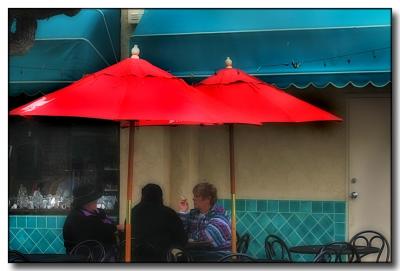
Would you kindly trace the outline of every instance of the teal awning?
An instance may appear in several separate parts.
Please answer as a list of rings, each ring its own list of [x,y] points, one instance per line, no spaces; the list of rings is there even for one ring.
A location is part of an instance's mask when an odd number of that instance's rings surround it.
[[[85,74],[91,73],[115,63],[120,60],[120,9],[82,9],[76,16],[70,17],[63,15],[54,16],[47,20],[38,21],[35,44],[28,53],[22,56],[11,56],[9,62],[9,96],[16,96],[23,93],[29,95],[54,91],[79,79]]]
[[[141,57],[166,70],[189,81],[197,81],[212,74],[217,70],[224,67],[224,61],[227,56],[231,57],[235,67],[243,70],[281,88],[286,88],[292,85],[299,88],[305,88],[311,84],[322,89],[330,84],[340,88],[351,84],[359,88],[369,84],[381,87],[391,82],[391,9],[146,9],[142,18],[130,39],[130,45],[138,44],[141,50]]]

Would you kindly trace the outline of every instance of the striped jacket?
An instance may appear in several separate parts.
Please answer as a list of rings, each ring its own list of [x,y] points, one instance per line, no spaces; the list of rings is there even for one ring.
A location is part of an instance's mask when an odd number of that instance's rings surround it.
[[[215,250],[230,250],[231,244],[231,222],[229,217],[225,213],[224,208],[215,204],[210,210],[207,214],[201,214],[198,209],[193,209],[186,213],[178,213],[183,223],[189,239],[193,239],[195,241],[207,241],[211,243]]]

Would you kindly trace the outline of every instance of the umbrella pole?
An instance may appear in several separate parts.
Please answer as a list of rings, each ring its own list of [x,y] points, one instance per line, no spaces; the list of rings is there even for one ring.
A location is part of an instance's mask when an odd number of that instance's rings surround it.
[[[232,212],[231,225],[231,232],[232,236],[231,240],[231,249],[232,253],[236,253],[237,252],[237,248],[236,244],[237,242],[236,229],[236,191],[235,170],[235,166],[234,145],[234,137],[233,124],[229,124],[229,141],[230,163],[230,173],[231,195]]]
[[[127,212],[126,216],[125,235],[125,262],[131,262],[131,234],[132,236],[131,227],[131,211],[132,203],[133,181],[133,170],[134,148],[134,143],[135,121],[130,121],[129,137],[128,148],[129,149],[128,154],[128,168],[127,191]]]

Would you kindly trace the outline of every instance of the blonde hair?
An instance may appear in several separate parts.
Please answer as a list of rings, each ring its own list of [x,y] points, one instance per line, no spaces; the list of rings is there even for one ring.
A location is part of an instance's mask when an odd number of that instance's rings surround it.
[[[198,184],[193,188],[193,194],[196,195],[200,196],[203,198],[210,198],[210,204],[213,205],[216,203],[217,199],[217,190],[214,185],[211,184],[207,182],[203,182]]]

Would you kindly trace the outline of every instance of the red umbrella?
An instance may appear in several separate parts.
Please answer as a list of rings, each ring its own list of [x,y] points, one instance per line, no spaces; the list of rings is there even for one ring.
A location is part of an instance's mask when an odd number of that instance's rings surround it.
[[[138,58],[130,58],[97,72],[87,76],[64,88],[19,107],[11,111],[10,115],[31,116],[60,116],[81,117],[114,120],[137,120],[139,125],[170,125],[175,123],[186,124],[239,123],[257,123],[250,114],[241,113],[205,95],[187,84],[181,79],[175,77],[169,73],[158,68],[146,61]]]
[[[228,57],[225,62],[227,66],[223,69],[219,70],[216,74],[205,79],[195,86],[199,90],[211,97],[213,97],[220,101],[241,111],[251,113],[256,121],[264,123],[269,122],[299,122],[322,121],[341,121],[341,118],[290,95],[283,91],[256,78],[238,69],[232,68],[232,60]],[[230,161],[230,172],[232,207],[232,252],[236,252],[236,208],[235,204],[236,192],[235,184],[234,151],[233,125],[230,125],[229,131]]]
[[[177,124],[181,125],[229,123],[257,123],[250,114],[241,113],[211,98],[185,83],[182,79],[177,78],[169,73],[154,66],[148,62],[139,58],[139,50],[136,45],[132,50],[133,56],[107,68],[87,76],[64,88],[35,100],[11,111],[9,115],[32,116],[58,116],[81,117],[114,120],[130,120],[130,125],[127,192],[128,208],[126,228],[126,261],[130,261],[131,235],[130,228],[130,211],[132,198],[133,176],[132,162],[133,162],[134,125],[166,125]]]
[[[201,81],[196,87],[204,93],[224,103],[242,111],[251,113],[256,120],[260,122],[298,122],[321,121],[330,121],[334,120],[338,121],[342,120],[330,113],[290,95],[285,92],[254,77],[238,69],[235,69],[229,64],[227,68],[219,70],[215,75]],[[231,64],[231,59],[227,59],[226,63]]]

